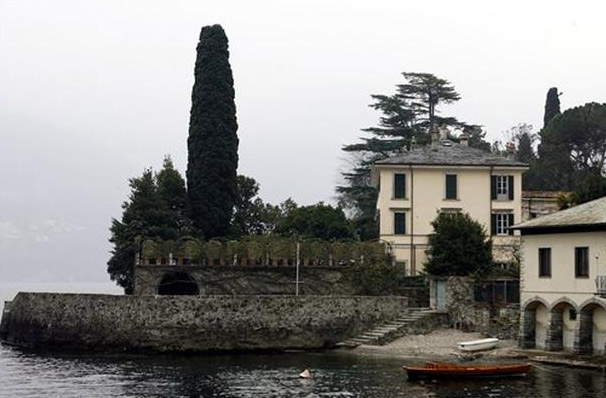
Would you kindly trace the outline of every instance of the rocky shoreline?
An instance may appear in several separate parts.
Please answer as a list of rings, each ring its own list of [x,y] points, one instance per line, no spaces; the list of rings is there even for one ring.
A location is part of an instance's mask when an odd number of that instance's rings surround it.
[[[473,353],[463,353],[457,349],[457,342],[474,340],[486,337],[476,332],[463,332],[455,329],[441,328],[432,331],[426,334],[408,335],[382,346],[361,345],[354,350],[356,354],[363,355],[385,356],[396,357],[415,362],[423,361],[428,359],[452,362],[511,362],[530,361],[538,363],[593,369],[606,372],[606,358],[602,356],[581,356],[560,352],[548,352],[540,350],[523,350],[518,348],[516,340],[500,340],[497,348],[491,350]]]

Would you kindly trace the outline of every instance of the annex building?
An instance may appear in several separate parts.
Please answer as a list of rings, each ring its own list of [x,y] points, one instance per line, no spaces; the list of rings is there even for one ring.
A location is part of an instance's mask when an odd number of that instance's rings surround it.
[[[606,197],[599,199],[562,211],[524,222],[513,227],[521,232],[522,238],[521,291],[521,326],[519,343],[522,348],[536,348],[552,351],[570,351],[583,354],[590,353],[606,354]]]

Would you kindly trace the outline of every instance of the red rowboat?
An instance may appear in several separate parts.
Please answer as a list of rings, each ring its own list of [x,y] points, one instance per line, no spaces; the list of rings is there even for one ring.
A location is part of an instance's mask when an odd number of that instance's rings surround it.
[[[429,378],[433,379],[444,378],[467,378],[490,377],[503,377],[524,376],[531,370],[531,364],[527,363],[515,364],[463,365],[443,363],[428,362],[424,367],[404,366],[409,380],[423,378]]]

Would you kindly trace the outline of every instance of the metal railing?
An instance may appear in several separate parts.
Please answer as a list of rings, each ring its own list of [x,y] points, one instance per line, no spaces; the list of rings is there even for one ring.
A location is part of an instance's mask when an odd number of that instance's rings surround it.
[[[606,297],[606,275],[598,275],[595,280],[596,284],[597,292],[596,294],[601,296],[602,297]]]

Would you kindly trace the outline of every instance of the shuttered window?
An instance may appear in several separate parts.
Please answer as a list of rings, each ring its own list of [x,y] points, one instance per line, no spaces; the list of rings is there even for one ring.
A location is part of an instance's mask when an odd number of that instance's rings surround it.
[[[406,175],[404,174],[395,174],[394,177],[394,198],[398,199],[402,199],[406,198]]]
[[[491,235],[513,235],[513,230],[508,228],[514,225],[514,217],[513,213],[492,213],[491,216]]]
[[[453,174],[448,174],[446,175],[445,184],[445,198],[448,199],[457,199],[457,175]]]
[[[491,175],[491,200],[514,200],[514,175]]]
[[[394,234],[399,235],[405,235],[406,233],[406,213],[402,212],[398,212],[394,213]]]

